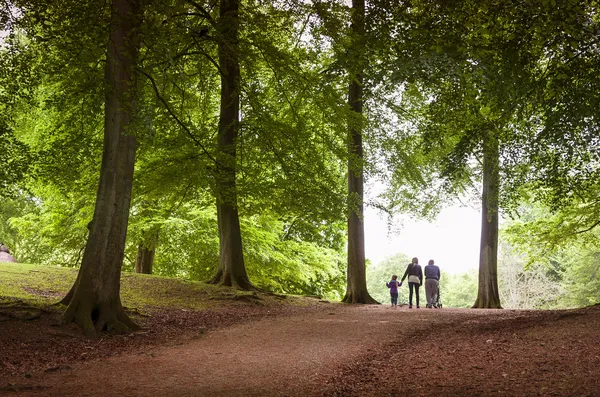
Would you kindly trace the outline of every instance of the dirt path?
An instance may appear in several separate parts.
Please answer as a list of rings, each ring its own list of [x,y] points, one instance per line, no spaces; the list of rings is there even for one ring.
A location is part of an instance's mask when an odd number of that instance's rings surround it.
[[[511,395],[597,396],[596,383],[600,376],[600,350],[595,343],[599,335],[599,310],[595,308],[579,313],[499,311],[445,309],[438,310],[397,308],[393,309],[386,306],[353,306],[333,305],[329,311],[265,319],[205,333],[183,344],[142,350],[136,353],[70,366],[66,369],[34,376],[14,383],[15,396],[266,396],[370,395],[440,395],[444,396]]]

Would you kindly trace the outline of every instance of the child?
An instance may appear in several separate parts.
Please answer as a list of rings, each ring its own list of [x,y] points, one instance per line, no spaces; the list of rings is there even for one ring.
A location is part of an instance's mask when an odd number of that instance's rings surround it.
[[[390,288],[391,301],[391,306],[393,307],[397,307],[398,295],[398,289],[399,283],[397,280],[397,275],[393,275],[391,281],[386,283],[386,287]]]

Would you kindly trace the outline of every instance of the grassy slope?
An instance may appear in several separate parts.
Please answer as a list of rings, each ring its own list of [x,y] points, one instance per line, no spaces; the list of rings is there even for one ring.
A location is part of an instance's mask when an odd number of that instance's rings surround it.
[[[333,305],[323,305],[322,300],[309,297],[238,291],[232,288],[157,276],[123,273],[121,280],[121,300],[133,320],[143,328],[140,332],[124,335],[102,334],[99,339],[87,339],[75,324],[58,326],[64,306],[55,304],[65,296],[75,281],[78,273],[76,269],[9,263],[0,263],[0,394],[2,394],[3,378],[51,370],[83,360],[101,359],[119,353],[136,352],[156,346],[199,338],[208,330],[213,330],[264,318],[320,310],[329,310]]]
[[[252,300],[258,295],[247,292],[237,291],[228,287],[209,285],[204,283],[157,276],[128,273],[123,273],[121,279],[121,298],[124,306],[142,311],[155,309],[175,307],[190,310],[203,310],[222,306],[223,301]],[[0,303],[20,300],[36,306],[44,306],[56,303],[66,294],[73,284],[77,276],[77,269],[9,263],[0,263]],[[268,306],[278,306],[282,304],[283,296],[279,295],[260,294],[260,304]],[[296,296],[286,296],[286,304],[303,305],[315,302],[317,300]]]

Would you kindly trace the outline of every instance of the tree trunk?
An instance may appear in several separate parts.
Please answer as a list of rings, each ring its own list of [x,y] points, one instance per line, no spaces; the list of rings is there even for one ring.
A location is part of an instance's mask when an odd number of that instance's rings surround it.
[[[144,244],[138,244],[138,253],[136,259],[136,264],[135,269],[136,273],[147,274],[152,274],[152,270],[155,253],[155,249],[146,247]]]
[[[348,95],[348,102],[352,114],[349,121],[348,148],[348,188],[349,200],[348,235],[348,255],[347,286],[346,293],[342,301],[348,303],[377,303],[367,291],[365,253],[364,245],[363,176],[362,112],[363,104],[363,81],[364,59],[362,55],[364,48],[364,27],[365,5],[364,0],[352,0],[352,43],[349,50],[348,69],[350,81]]]
[[[152,274],[152,271],[155,254],[159,236],[159,228],[155,227],[150,228],[152,229],[146,230],[142,233],[142,240],[138,246],[138,252],[136,258],[136,262],[135,269],[136,273],[148,274]]]
[[[63,323],[76,322],[87,336],[93,336],[102,331],[125,332],[139,328],[125,313],[120,302],[120,278],[127,230],[133,178],[136,140],[132,127],[135,110],[135,69],[139,48],[138,30],[141,24],[141,0],[112,0],[111,19],[105,70],[105,105],[104,148],[94,215],[77,280],[63,302],[68,302],[68,306],[62,317]]]
[[[490,131],[484,139],[483,146],[483,178],[482,201],[482,221],[480,251],[479,270],[478,296],[472,308],[501,308],[498,286],[497,264],[498,254],[498,231],[499,191],[499,148],[498,137],[496,131]]]
[[[218,227],[220,243],[220,262],[216,273],[209,283],[231,286],[245,290],[255,289],[247,275],[243,255],[240,225],[237,204],[236,177],[236,148],[239,124],[240,82],[240,73],[238,55],[239,0],[220,0],[220,11],[218,46],[221,86],[220,116],[218,130],[218,145],[216,179],[216,202],[218,218]]]

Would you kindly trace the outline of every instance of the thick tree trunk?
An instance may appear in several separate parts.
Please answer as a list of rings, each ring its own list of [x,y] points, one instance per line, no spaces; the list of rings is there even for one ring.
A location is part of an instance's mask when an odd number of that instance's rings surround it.
[[[147,274],[152,274],[153,263],[155,254],[155,248],[149,248],[143,245],[144,244],[139,244],[138,247],[138,253],[137,253],[135,269],[136,273]]]
[[[141,22],[141,0],[113,0],[105,72],[106,79],[104,149],[94,215],[78,278],[63,302],[68,301],[68,306],[62,318],[64,323],[74,322],[82,327],[86,335],[93,336],[102,331],[126,332],[138,328],[124,312],[120,299],[120,279],[128,222],[135,159],[136,139],[132,129],[132,115],[135,111],[135,67],[139,47],[138,32]]]
[[[363,174],[362,116],[363,100],[363,81],[364,59],[361,55],[364,48],[364,27],[365,5],[364,0],[352,0],[352,43],[349,53],[353,55],[349,57],[348,70],[350,79],[348,97],[348,102],[353,114],[349,122],[348,151],[349,149],[348,171],[349,216],[348,221],[348,255],[347,286],[346,293],[342,301],[348,303],[377,303],[367,291],[365,253],[364,245]]]
[[[236,176],[236,148],[239,124],[240,82],[240,73],[238,55],[239,0],[220,0],[220,11],[218,48],[221,77],[221,93],[220,116],[218,130],[218,145],[216,183],[216,200],[220,246],[220,263],[216,273],[209,283],[220,284],[247,290],[255,289],[248,278],[244,262],[239,217],[237,205]]]
[[[496,131],[490,131],[484,139],[483,146],[483,178],[482,201],[482,221],[480,251],[479,270],[478,296],[472,308],[501,308],[498,286],[497,263],[498,254],[499,182],[499,148],[498,137]]]

